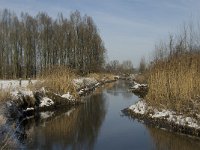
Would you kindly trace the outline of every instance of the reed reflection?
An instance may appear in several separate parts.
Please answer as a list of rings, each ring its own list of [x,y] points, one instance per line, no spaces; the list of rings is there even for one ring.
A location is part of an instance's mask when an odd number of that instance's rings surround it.
[[[71,110],[61,114],[56,117],[54,116],[42,123],[41,120],[30,124],[34,125],[31,128],[29,123],[24,126],[30,126],[26,133],[31,133],[30,140],[28,144],[26,142],[27,148],[40,149],[44,149],[42,148],[49,149],[89,149],[87,150],[93,149],[98,134],[106,113],[106,109],[105,96],[102,94],[95,94],[87,98],[87,102],[83,105],[82,105],[75,109],[71,109]],[[39,121],[39,126],[36,125]],[[23,127],[24,130],[27,127]],[[30,128],[31,130],[33,132],[30,132]]]

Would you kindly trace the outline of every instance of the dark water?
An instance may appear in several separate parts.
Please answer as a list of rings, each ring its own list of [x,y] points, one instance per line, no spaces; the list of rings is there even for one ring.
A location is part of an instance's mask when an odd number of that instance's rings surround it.
[[[98,150],[145,150],[151,149],[164,150],[200,150],[200,141],[192,138],[151,127],[146,126],[136,120],[131,119],[125,116],[121,112],[121,110],[136,102],[138,98],[127,91],[129,85],[124,81],[119,81],[112,86],[104,88],[104,90],[97,92],[91,96],[87,97],[87,103],[76,108],[67,109],[60,112],[48,112],[49,118],[44,119],[44,113],[40,119],[31,119],[25,123],[21,128],[22,131],[26,133],[24,138],[21,139],[20,147],[26,149],[67,149],[80,150],[78,149],[91,150],[93,149]]]

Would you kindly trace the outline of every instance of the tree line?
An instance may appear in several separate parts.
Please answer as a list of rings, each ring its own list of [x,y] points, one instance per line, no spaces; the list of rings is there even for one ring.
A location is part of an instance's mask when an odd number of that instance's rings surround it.
[[[64,66],[84,72],[92,72],[97,71],[102,68],[105,60],[105,54],[106,50],[103,43],[96,25],[91,17],[86,15],[82,16],[79,11],[72,12],[68,18],[64,18],[62,13],[59,13],[56,19],[54,19],[47,14],[43,12],[38,13],[36,16],[32,16],[27,13],[21,13],[20,17],[13,12],[9,10],[5,9],[5,10],[0,11],[0,78],[21,78],[36,77],[40,73],[55,66]]]
[[[109,62],[105,65],[105,70],[106,72],[110,72],[118,74],[123,74],[121,73],[129,74],[134,72],[135,70],[131,61],[132,60],[126,60],[120,63],[119,60],[113,60]]]

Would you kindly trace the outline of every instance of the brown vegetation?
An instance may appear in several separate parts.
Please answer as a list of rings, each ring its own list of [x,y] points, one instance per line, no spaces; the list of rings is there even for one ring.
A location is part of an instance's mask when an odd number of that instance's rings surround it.
[[[42,82],[40,83],[39,83],[41,88],[43,85],[44,87],[53,92],[55,92],[59,94],[66,94],[68,92],[73,95],[76,96],[77,96],[76,88],[75,87],[73,83],[73,79],[75,79],[77,75],[75,74],[73,70],[65,67],[54,67],[53,69],[47,70],[44,72],[43,72],[41,77],[40,78]]]
[[[3,102],[4,102],[10,98],[11,97],[10,92],[10,90],[5,90],[7,91],[1,90],[0,93],[0,103]]]
[[[148,73],[149,72],[142,72],[144,73],[135,75],[134,79],[137,83],[144,84],[145,83],[146,84],[147,83]]]
[[[148,71],[148,81],[149,91],[147,97],[146,95],[147,102],[153,105],[158,107],[171,109],[176,111],[185,113],[194,114],[200,111],[200,78],[199,79],[200,73],[200,47],[199,38],[197,34],[199,30],[199,27],[194,35],[194,27],[189,26],[185,26],[182,34],[179,35],[174,38],[171,35],[170,38],[169,43],[163,43],[157,48],[156,55],[154,60],[151,64]]]

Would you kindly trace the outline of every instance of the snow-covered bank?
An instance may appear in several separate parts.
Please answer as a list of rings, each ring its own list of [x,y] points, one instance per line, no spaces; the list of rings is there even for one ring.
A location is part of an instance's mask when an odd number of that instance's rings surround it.
[[[200,115],[198,114],[194,115],[196,116],[195,118],[190,116],[184,115],[180,113],[178,113],[174,111],[163,109],[158,110],[158,109],[148,105],[145,101],[146,100],[141,100],[132,105],[123,111],[134,118],[136,118],[144,122],[144,123],[151,124],[156,127],[169,129],[169,130],[182,133],[191,135],[200,136]]]
[[[83,96],[88,94],[92,92],[98,87],[104,84],[108,83],[113,82],[119,79],[120,78],[114,78],[114,76],[112,80],[110,79],[106,79],[104,78],[98,81],[98,80],[93,77],[91,78],[86,77],[88,78],[81,77],[83,78],[74,79],[73,82],[74,86],[75,86],[79,96]]]
[[[88,87],[94,85],[98,83],[98,81],[94,78],[87,78],[81,77],[83,78],[74,79],[73,82],[76,88],[79,89],[83,87],[87,87],[88,85]]]
[[[62,91],[60,91],[53,87],[48,85],[43,82],[34,87],[32,86],[24,86],[18,87],[19,83],[13,84],[13,88],[4,88],[9,94],[8,98],[6,98],[4,102],[2,99],[2,104],[5,108],[5,110],[2,114],[0,112],[0,140],[3,139],[3,135],[1,133],[6,133],[7,131],[4,127],[8,128],[12,128],[12,126],[8,126],[7,122],[11,120],[15,125],[12,130],[17,129],[17,125],[19,120],[28,120],[31,122],[32,119],[38,119],[45,121],[54,117],[63,110],[67,110],[68,108],[72,108],[72,110],[65,113],[65,115],[70,116],[75,109],[77,105],[84,103],[82,96],[86,96],[85,95],[93,92],[97,88],[106,83],[112,80],[98,80],[98,81],[94,78],[83,78],[74,79],[72,76],[72,80],[65,80],[68,82],[60,82],[60,84],[63,84],[66,89]],[[50,80],[46,80],[47,83]],[[23,85],[23,80],[22,83]],[[8,82],[3,82],[6,83]],[[59,90],[59,86],[58,87]]]
[[[148,89],[148,85],[146,84],[140,84],[134,81],[132,86],[130,87],[130,91],[134,93],[136,95],[137,95],[142,98],[145,97],[146,93],[147,95]]]
[[[3,118],[14,118],[12,119],[27,117],[27,116],[31,116],[38,113],[38,112],[49,111],[53,111],[57,109],[62,108],[74,106],[84,103],[84,101],[80,100],[82,98],[77,99],[69,92],[67,92],[61,95],[62,94],[55,93],[51,91],[49,91],[43,87],[41,89],[33,91],[28,88],[29,87],[21,88],[16,88],[16,86],[13,90],[9,91],[10,93],[9,100],[5,102],[2,102],[1,106],[5,107],[4,111],[0,112],[0,116],[3,116]],[[83,96],[88,94],[92,92],[98,87],[105,83],[110,82],[110,80],[106,80],[101,82],[98,81],[94,78],[80,78],[78,79],[74,79],[73,82],[77,90],[77,94],[80,96]],[[0,126],[2,125],[1,123]]]
[[[61,95],[47,90],[43,87],[40,89],[35,91],[31,91],[28,87],[24,88],[16,88],[10,92],[11,99],[10,100],[6,102],[6,107],[12,115],[9,116],[19,116],[26,114],[25,115],[32,113],[37,110],[42,111],[46,111],[54,109],[58,107],[77,105],[82,103],[84,102],[77,99],[69,92],[67,92]],[[76,88],[78,96],[83,96],[88,94],[95,90],[95,88],[99,87],[99,86],[108,82],[106,79],[106,81],[102,81],[101,83],[94,78],[85,78],[81,77],[83,78],[74,79],[73,82],[75,88]]]
[[[129,88],[132,89],[137,90],[144,87],[147,87],[147,84],[140,84],[134,81],[134,83],[132,87]]]
[[[0,80],[0,90],[15,90],[21,88],[27,88],[27,86],[31,84],[34,84],[38,81],[36,80],[29,80],[31,81],[27,80],[20,80],[22,81],[18,80]]]

